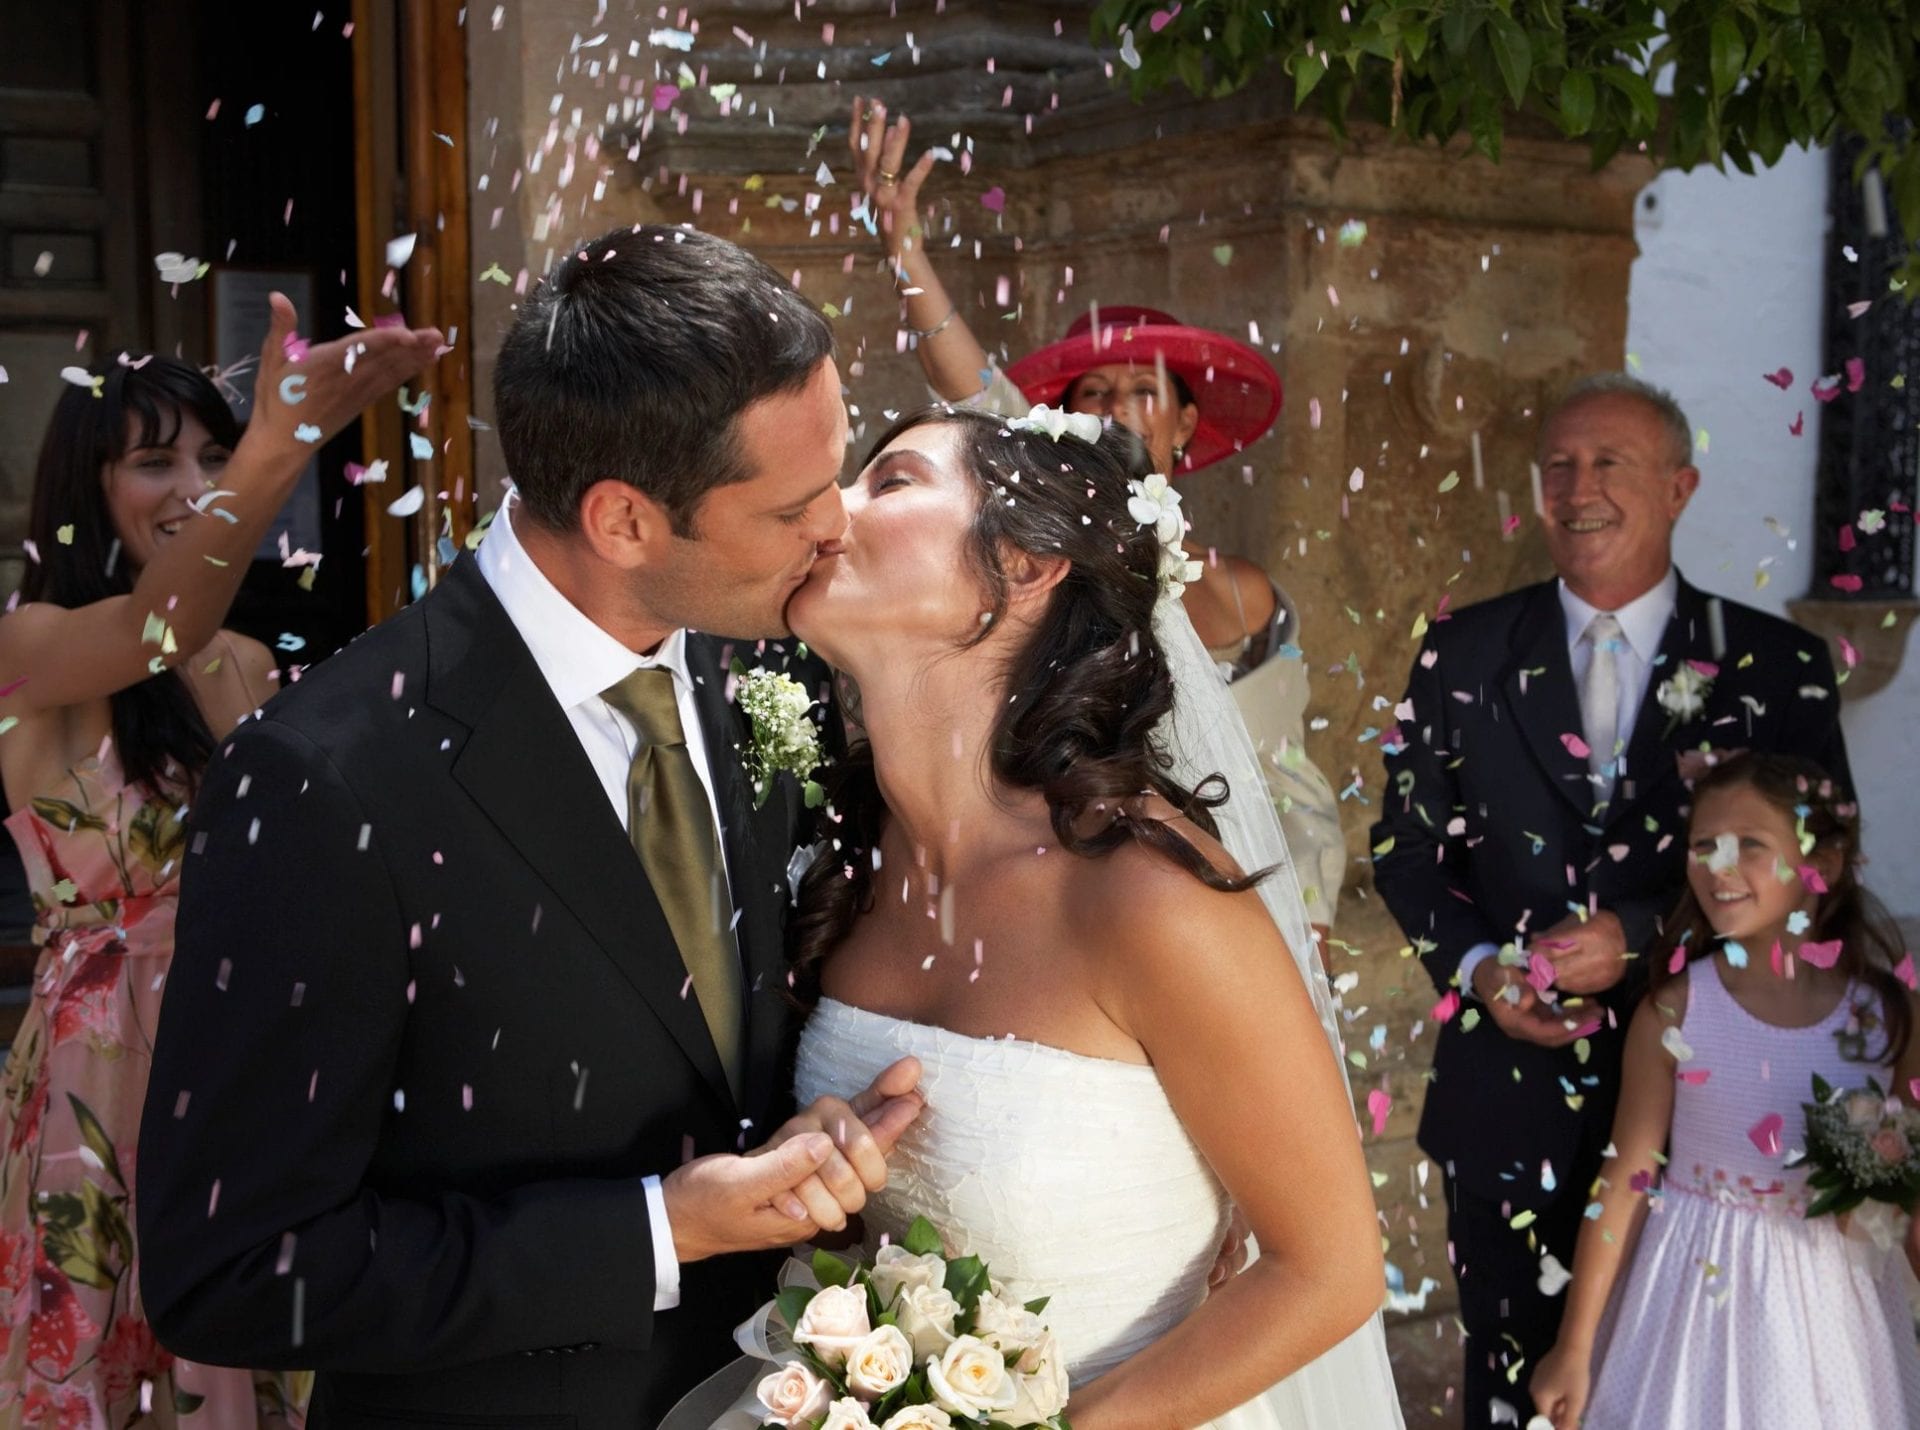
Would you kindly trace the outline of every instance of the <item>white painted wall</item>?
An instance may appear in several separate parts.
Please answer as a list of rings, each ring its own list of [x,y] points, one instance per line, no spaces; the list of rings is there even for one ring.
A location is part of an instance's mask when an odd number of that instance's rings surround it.
[[[1676,534],[1677,560],[1691,580],[1706,589],[1784,615],[1786,601],[1808,594],[1814,541],[1834,538],[1811,531],[1820,405],[1807,389],[1820,370],[1827,158],[1792,150],[1775,168],[1750,177],[1707,170],[1662,174],[1640,197],[1636,226],[1641,255],[1634,266],[1629,293],[1629,368],[1674,393],[1694,424],[1703,482]],[[1856,781],[1862,786],[1869,884],[1898,916],[1920,917],[1920,750],[1920,649],[1911,649],[1893,685],[1844,707],[1843,722]],[[1761,375],[1791,368],[1793,383],[1784,393]],[[1798,413],[1805,413],[1804,434],[1793,437],[1789,428]]]

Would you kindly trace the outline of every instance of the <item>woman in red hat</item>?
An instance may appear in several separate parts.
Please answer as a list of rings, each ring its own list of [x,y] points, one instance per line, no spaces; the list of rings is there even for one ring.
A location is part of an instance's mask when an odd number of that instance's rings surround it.
[[[1264,356],[1245,344],[1141,306],[1096,306],[1073,321],[1064,337],[1016,361],[1003,372],[980,344],[934,270],[918,222],[918,194],[937,157],[931,150],[902,173],[911,128],[904,116],[889,124],[884,106],[855,99],[849,145],[870,208],[892,260],[918,356],[932,389],[941,399],[1018,417],[1037,404],[1112,418],[1142,437],[1159,471],[1182,477],[1242,450],[1272,427],[1283,401],[1279,377]],[[1298,646],[1298,616],[1283,590],[1254,562],[1209,550],[1201,580],[1188,586],[1184,598],[1193,625],[1216,658],[1230,668],[1236,700],[1256,741],[1314,923],[1323,939],[1336,907],[1346,856],[1333,789],[1304,753],[1304,712],[1308,697],[1307,671]]]

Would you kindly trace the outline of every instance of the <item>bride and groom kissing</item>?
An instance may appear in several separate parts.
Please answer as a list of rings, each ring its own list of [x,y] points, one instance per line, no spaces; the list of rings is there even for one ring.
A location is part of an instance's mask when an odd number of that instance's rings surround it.
[[[780,1250],[863,1220],[871,1242],[925,1215],[986,1259],[1015,1292],[1052,1295],[1077,1427],[1398,1425],[1377,1311],[1383,1293],[1378,1229],[1325,989],[1272,812],[1253,772],[1236,784],[1242,729],[1179,605],[1178,504],[1125,431],[935,409],[897,422],[850,487],[838,484],[849,432],[829,326],[776,274],[730,243],[689,230],[622,228],[569,256],[522,304],[496,359],[496,423],[517,494],[430,594],[317,667],[224,743],[192,809],[178,934],[139,1146],[142,1295],[162,1341],[190,1360],[317,1371],[311,1426],[650,1426],[732,1353],[731,1330],[771,1293]],[[755,734],[732,692],[741,665],[783,672],[826,703],[825,658],[858,693],[857,713],[827,718],[829,806],[810,812],[798,781],[745,770]],[[1210,1294],[1209,1274],[1236,1207],[1259,1242],[1258,1260]]]

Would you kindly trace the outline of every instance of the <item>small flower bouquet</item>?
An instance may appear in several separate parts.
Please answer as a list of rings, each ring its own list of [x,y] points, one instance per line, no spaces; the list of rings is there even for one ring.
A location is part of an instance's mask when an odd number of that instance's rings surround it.
[[[734,699],[747,717],[753,734],[741,755],[753,789],[755,809],[764,807],[779,772],[790,773],[801,783],[807,808],[816,808],[824,802],[823,789],[812,777],[823,761],[819,732],[808,714],[815,702],[800,683],[789,676],[761,669],[749,670],[737,658],[730,669],[735,681]]]
[[[771,1351],[781,1367],[758,1384],[763,1426],[782,1430],[951,1430],[962,1426],[993,1430],[1071,1430],[1063,1415],[1069,1391],[1060,1349],[1042,1314],[1046,1302],[1010,1303],[978,1257],[945,1258],[940,1234],[924,1218],[915,1220],[902,1245],[883,1246],[870,1264],[854,1264],[821,1250],[813,1254],[812,1273],[819,1286],[788,1285],[761,1314],[763,1342],[791,1341],[790,1348]],[[774,1322],[786,1328],[787,1337],[776,1337]]]
[[[1871,1077],[1861,1089],[1837,1090],[1816,1075],[1812,1079],[1813,1102],[1804,1104],[1806,1148],[1794,1165],[1810,1166],[1808,1185],[1814,1194],[1805,1214],[1809,1217],[1852,1212],[1866,1202],[1881,1202],[1907,1212],[1920,1198],[1920,1112],[1891,1097]]]

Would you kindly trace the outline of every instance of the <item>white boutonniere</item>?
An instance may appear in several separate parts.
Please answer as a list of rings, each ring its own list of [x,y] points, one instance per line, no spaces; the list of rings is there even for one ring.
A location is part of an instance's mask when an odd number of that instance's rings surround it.
[[[1675,672],[1656,688],[1656,703],[1669,714],[1667,729],[1669,735],[1678,724],[1695,719],[1704,713],[1718,668],[1702,662],[1683,661]]]
[[[1042,404],[1036,404],[1025,418],[1010,419],[1006,424],[1009,430],[1030,432],[1047,436],[1056,442],[1065,434],[1090,444],[1098,442],[1103,430],[1102,418],[1091,413],[1071,413]]]
[[[815,702],[798,682],[788,676],[764,670],[748,670],[737,660],[732,670],[736,678],[735,699],[748,718],[752,735],[742,757],[753,789],[755,809],[763,807],[780,772],[790,773],[802,783],[806,807],[818,807],[824,800],[824,791],[811,777],[823,761],[818,729],[807,716]]]

